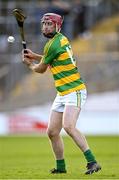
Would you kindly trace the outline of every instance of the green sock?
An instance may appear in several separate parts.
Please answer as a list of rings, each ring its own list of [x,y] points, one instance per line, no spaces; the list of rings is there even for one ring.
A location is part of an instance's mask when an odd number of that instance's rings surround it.
[[[65,160],[63,159],[59,160],[56,160],[57,169],[60,170],[65,170]]]
[[[96,162],[95,158],[93,154],[90,149],[86,151],[85,150],[84,155],[88,163],[92,162]]]

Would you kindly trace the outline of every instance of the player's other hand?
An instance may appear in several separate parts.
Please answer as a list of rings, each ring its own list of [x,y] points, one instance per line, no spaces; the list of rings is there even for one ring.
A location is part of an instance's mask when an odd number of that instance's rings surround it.
[[[21,61],[25,64],[28,65],[28,66],[32,64],[32,62],[28,59],[30,58],[25,58]]]

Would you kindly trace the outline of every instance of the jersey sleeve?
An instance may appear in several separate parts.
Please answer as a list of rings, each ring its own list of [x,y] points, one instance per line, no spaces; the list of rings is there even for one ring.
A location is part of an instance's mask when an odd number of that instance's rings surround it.
[[[43,62],[46,64],[50,64],[51,65],[54,59],[56,59],[59,55],[59,54],[63,52],[63,49],[61,47],[60,42],[56,41],[51,44],[52,45],[47,46],[47,43],[44,49],[44,53]]]

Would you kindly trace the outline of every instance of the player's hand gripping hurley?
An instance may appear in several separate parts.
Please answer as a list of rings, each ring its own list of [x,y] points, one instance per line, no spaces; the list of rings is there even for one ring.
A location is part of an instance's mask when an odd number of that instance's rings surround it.
[[[24,22],[26,18],[26,17],[21,10],[17,9],[14,9],[13,11],[13,15],[14,15],[17,21],[19,28],[22,41],[22,44],[25,51],[26,48],[26,43],[24,35]]]

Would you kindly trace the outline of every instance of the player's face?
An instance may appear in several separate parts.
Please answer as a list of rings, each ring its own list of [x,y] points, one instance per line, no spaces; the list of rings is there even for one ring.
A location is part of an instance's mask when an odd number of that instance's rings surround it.
[[[43,35],[49,38],[50,38],[55,34],[56,30],[55,23],[51,22],[53,21],[48,20],[44,20],[43,22],[42,20],[42,31]]]

